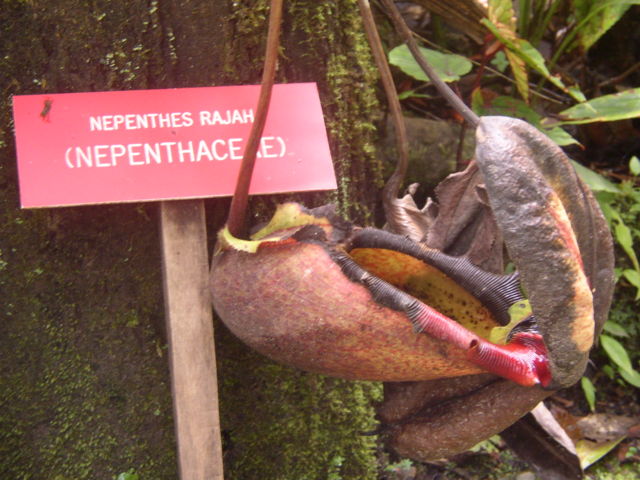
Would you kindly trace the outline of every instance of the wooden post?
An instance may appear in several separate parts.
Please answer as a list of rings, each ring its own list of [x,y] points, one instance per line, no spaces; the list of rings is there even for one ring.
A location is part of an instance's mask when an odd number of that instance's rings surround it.
[[[223,480],[223,468],[218,405],[217,376],[211,305],[208,282],[208,261],[203,200],[161,202],[161,230],[165,304],[176,436],[178,450],[178,461],[181,480]]]

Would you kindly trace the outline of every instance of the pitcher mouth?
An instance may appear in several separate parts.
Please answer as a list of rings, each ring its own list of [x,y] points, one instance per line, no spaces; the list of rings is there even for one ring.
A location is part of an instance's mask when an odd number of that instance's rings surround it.
[[[499,275],[484,271],[463,258],[450,256],[411,241],[405,237],[374,229],[364,229],[354,233],[348,244],[348,251],[329,250],[332,257],[348,278],[366,287],[376,301],[388,308],[403,312],[413,325],[415,331],[456,346],[465,352],[468,360],[487,371],[525,386],[539,385],[546,388],[551,381],[547,349],[541,334],[535,329],[535,320],[532,316],[526,319],[526,326],[510,335],[506,344],[502,345],[493,343],[462,325],[457,321],[402,290],[380,276],[371,273],[355,260],[353,254],[359,250],[370,248],[402,253],[434,266],[456,281],[487,308],[498,322],[505,325],[509,320],[509,307],[523,298],[519,290],[518,274]]]

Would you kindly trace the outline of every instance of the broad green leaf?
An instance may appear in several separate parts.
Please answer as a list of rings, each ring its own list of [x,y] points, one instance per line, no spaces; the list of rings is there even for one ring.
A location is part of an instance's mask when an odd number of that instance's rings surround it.
[[[628,256],[632,262],[635,269],[640,271],[640,265],[638,261],[637,257],[633,248],[633,239],[630,230],[626,224],[619,220],[614,227],[614,231],[615,239],[623,249]]]
[[[623,337],[629,337],[629,334],[624,327],[608,319],[605,323],[603,328],[606,332],[616,336]]]
[[[485,106],[480,90],[476,90],[472,95],[472,104],[474,111],[480,115],[500,115],[509,116],[525,120],[537,128],[548,136],[556,143],[561,146],[580,143],[560,127],[548,128],[544,128],[541,123],[542,117],[525,102],[517,98],[506,96],[500,96],[491,100],[491,105]]]
[[[606,1],[598,0],[573,0],[574,10],[577,22],[576,28],[579,41],[584,50],[588,50],[604,33],[616,23],[629,8],[633,4],[639,4],[639,1],[621,0]]]
[[[628,281],[635,287],[636,287],[637,291],[635,299],[638,300],[640,299],[640,273],[636,270],[628,269],[624,269],[623,274],[624,278]]]
[[[593,192],[608,192],[617,194],[621,193],[620,189],[614,184],[598,173],[574,161],[572,161],[574,168],[580,177],[590,188]]]
[[[547,118],[542,123],[547,126],[552,126],[564,124],[583,124],[597,122],[607,122],[640,117],[640,88],[634,88],[620,93],[612,94],[599,97],[586,102],[580,103],[563,111],[558,114],[558,119]]]
[[[444,54],[437,51],[420,47],[421,52],[432,66],[438,75],[446,82],[451,82],[459,80],[461,76],[466,74],[472,70],[472,63],[463,56],[452,54]],[[389,53],[389,62],[398,67],[406,74],[418,80],[428,82],[429,79],[417,63],[406,45],[403,45],[393,48]]]
[[[571,96],[579,102],[584,102],[587,100],[585,96],[579,88],[578,86],[569,86],[568,89],[569,91]]]
[[[563,129],[559,127],[547,128],[542,127],[541,124],[537,125],[537,126],[541,131],[549,136],[554,142],[560,146],[565,146],[573,144],[581,145],[578,141],[567,132]]]
[[[614,267],[614,273],[615,283],[617,283],[622,277],[622,273],[623,269],[619,267]]]
[[[595,387],[589,378],[583,376],[581,379],[581,386],[586,399],[591,411],[594,412],[595,410],[596,391]]]
[[[627,352],[623,345],[614,338],[604,334],[600,334],[600,341],[603,348],[611,360],[619,367],[621,371],[632,372],[633,368]]]
[[[640,373],[636,370],[627,371],[623,370],[620,370],[620,374],[626,382],[632,385],[637,388],[640,388]]]

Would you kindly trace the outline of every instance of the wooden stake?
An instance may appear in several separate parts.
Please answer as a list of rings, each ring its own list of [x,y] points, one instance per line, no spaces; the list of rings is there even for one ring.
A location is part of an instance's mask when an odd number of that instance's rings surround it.
[[[161,231],[165,303],[175,423],[180,480],[224,480],[218,406],[217,375],[211,304],[208,282],[208,262],[204,208],[203,200],[161,202]]]

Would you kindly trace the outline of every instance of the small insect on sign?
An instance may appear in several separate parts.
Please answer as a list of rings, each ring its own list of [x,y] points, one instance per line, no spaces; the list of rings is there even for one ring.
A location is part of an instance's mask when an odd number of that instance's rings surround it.
[[[232,195],[243,153],[254,118],[260,86],[229,86],[175,89],[15,96],[13,100],[18,159],[21,205],[26,208],[212,197]],[[251,189],[252,194],[335,189],[336,183],[317,88],[313,83],[275,85],[266,125],[260,141]]]

